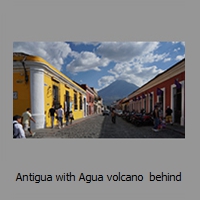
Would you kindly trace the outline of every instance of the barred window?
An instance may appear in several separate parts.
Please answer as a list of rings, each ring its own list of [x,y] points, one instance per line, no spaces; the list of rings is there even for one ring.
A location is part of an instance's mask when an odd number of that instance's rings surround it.
[[[81,111],[82,109],[82,95],[80,93],[79,100],[79,105],[80,103],[79,107]]]
[[[77,110],[78,109],[77,98],[77,93],[74,93],[74,109]]]
[[[55,107],[55,109],[58,109],[60,104],[59,99],[59,90],[58,86],[53,85],[53,104]]]

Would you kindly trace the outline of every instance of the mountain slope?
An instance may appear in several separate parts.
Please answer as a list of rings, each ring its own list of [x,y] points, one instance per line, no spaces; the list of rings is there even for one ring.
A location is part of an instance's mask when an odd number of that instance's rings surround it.
[[[138,89],[138,86],[135,85],[122,80],[118,80],[114,82],[110,84],[110,85],[103,89],[98,92],[99,96],[103,98],[103,101],[104,105],[109,105],[115,101],[119,99],[121,99],[125,97],[137,89]]]

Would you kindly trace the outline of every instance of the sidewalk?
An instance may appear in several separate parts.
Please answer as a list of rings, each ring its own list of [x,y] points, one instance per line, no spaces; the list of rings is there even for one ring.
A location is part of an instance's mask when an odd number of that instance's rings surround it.
[[[182,126],[178,124],[172,124],[174,125],[167,124],[166,127],[166,129],[170,129],[179,133],[183,135],[185,135],[185,126]]]

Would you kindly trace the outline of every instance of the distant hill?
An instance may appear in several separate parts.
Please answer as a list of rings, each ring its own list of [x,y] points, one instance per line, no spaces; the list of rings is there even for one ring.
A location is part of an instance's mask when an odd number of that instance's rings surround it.
[[[103,104],[105,105],[109,105],[113,103],[115,101],[123,98],[127,96],[139,88],[139,87],[134,84],[129,83],[123,80],[118,80],[112,83],[108,86],[107,87],[102,89],[103,90],[98,91],[98,95],[103,98]]]

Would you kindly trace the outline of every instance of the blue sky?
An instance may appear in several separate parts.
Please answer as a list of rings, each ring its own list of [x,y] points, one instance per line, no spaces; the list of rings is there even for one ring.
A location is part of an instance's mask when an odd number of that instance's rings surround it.
[[[185,58],[185,41],[178,41],[158,42],[160,41],[151,42],[139,41],[135,42],[129,41],[131,42],[13,42],[13,52],[23,52],[31,55],[40,56],[71,79],[81,84],[86,84],[99,90],[107,86],[116,80],[125,80],[140,87],[147,82],[176,63]]]

